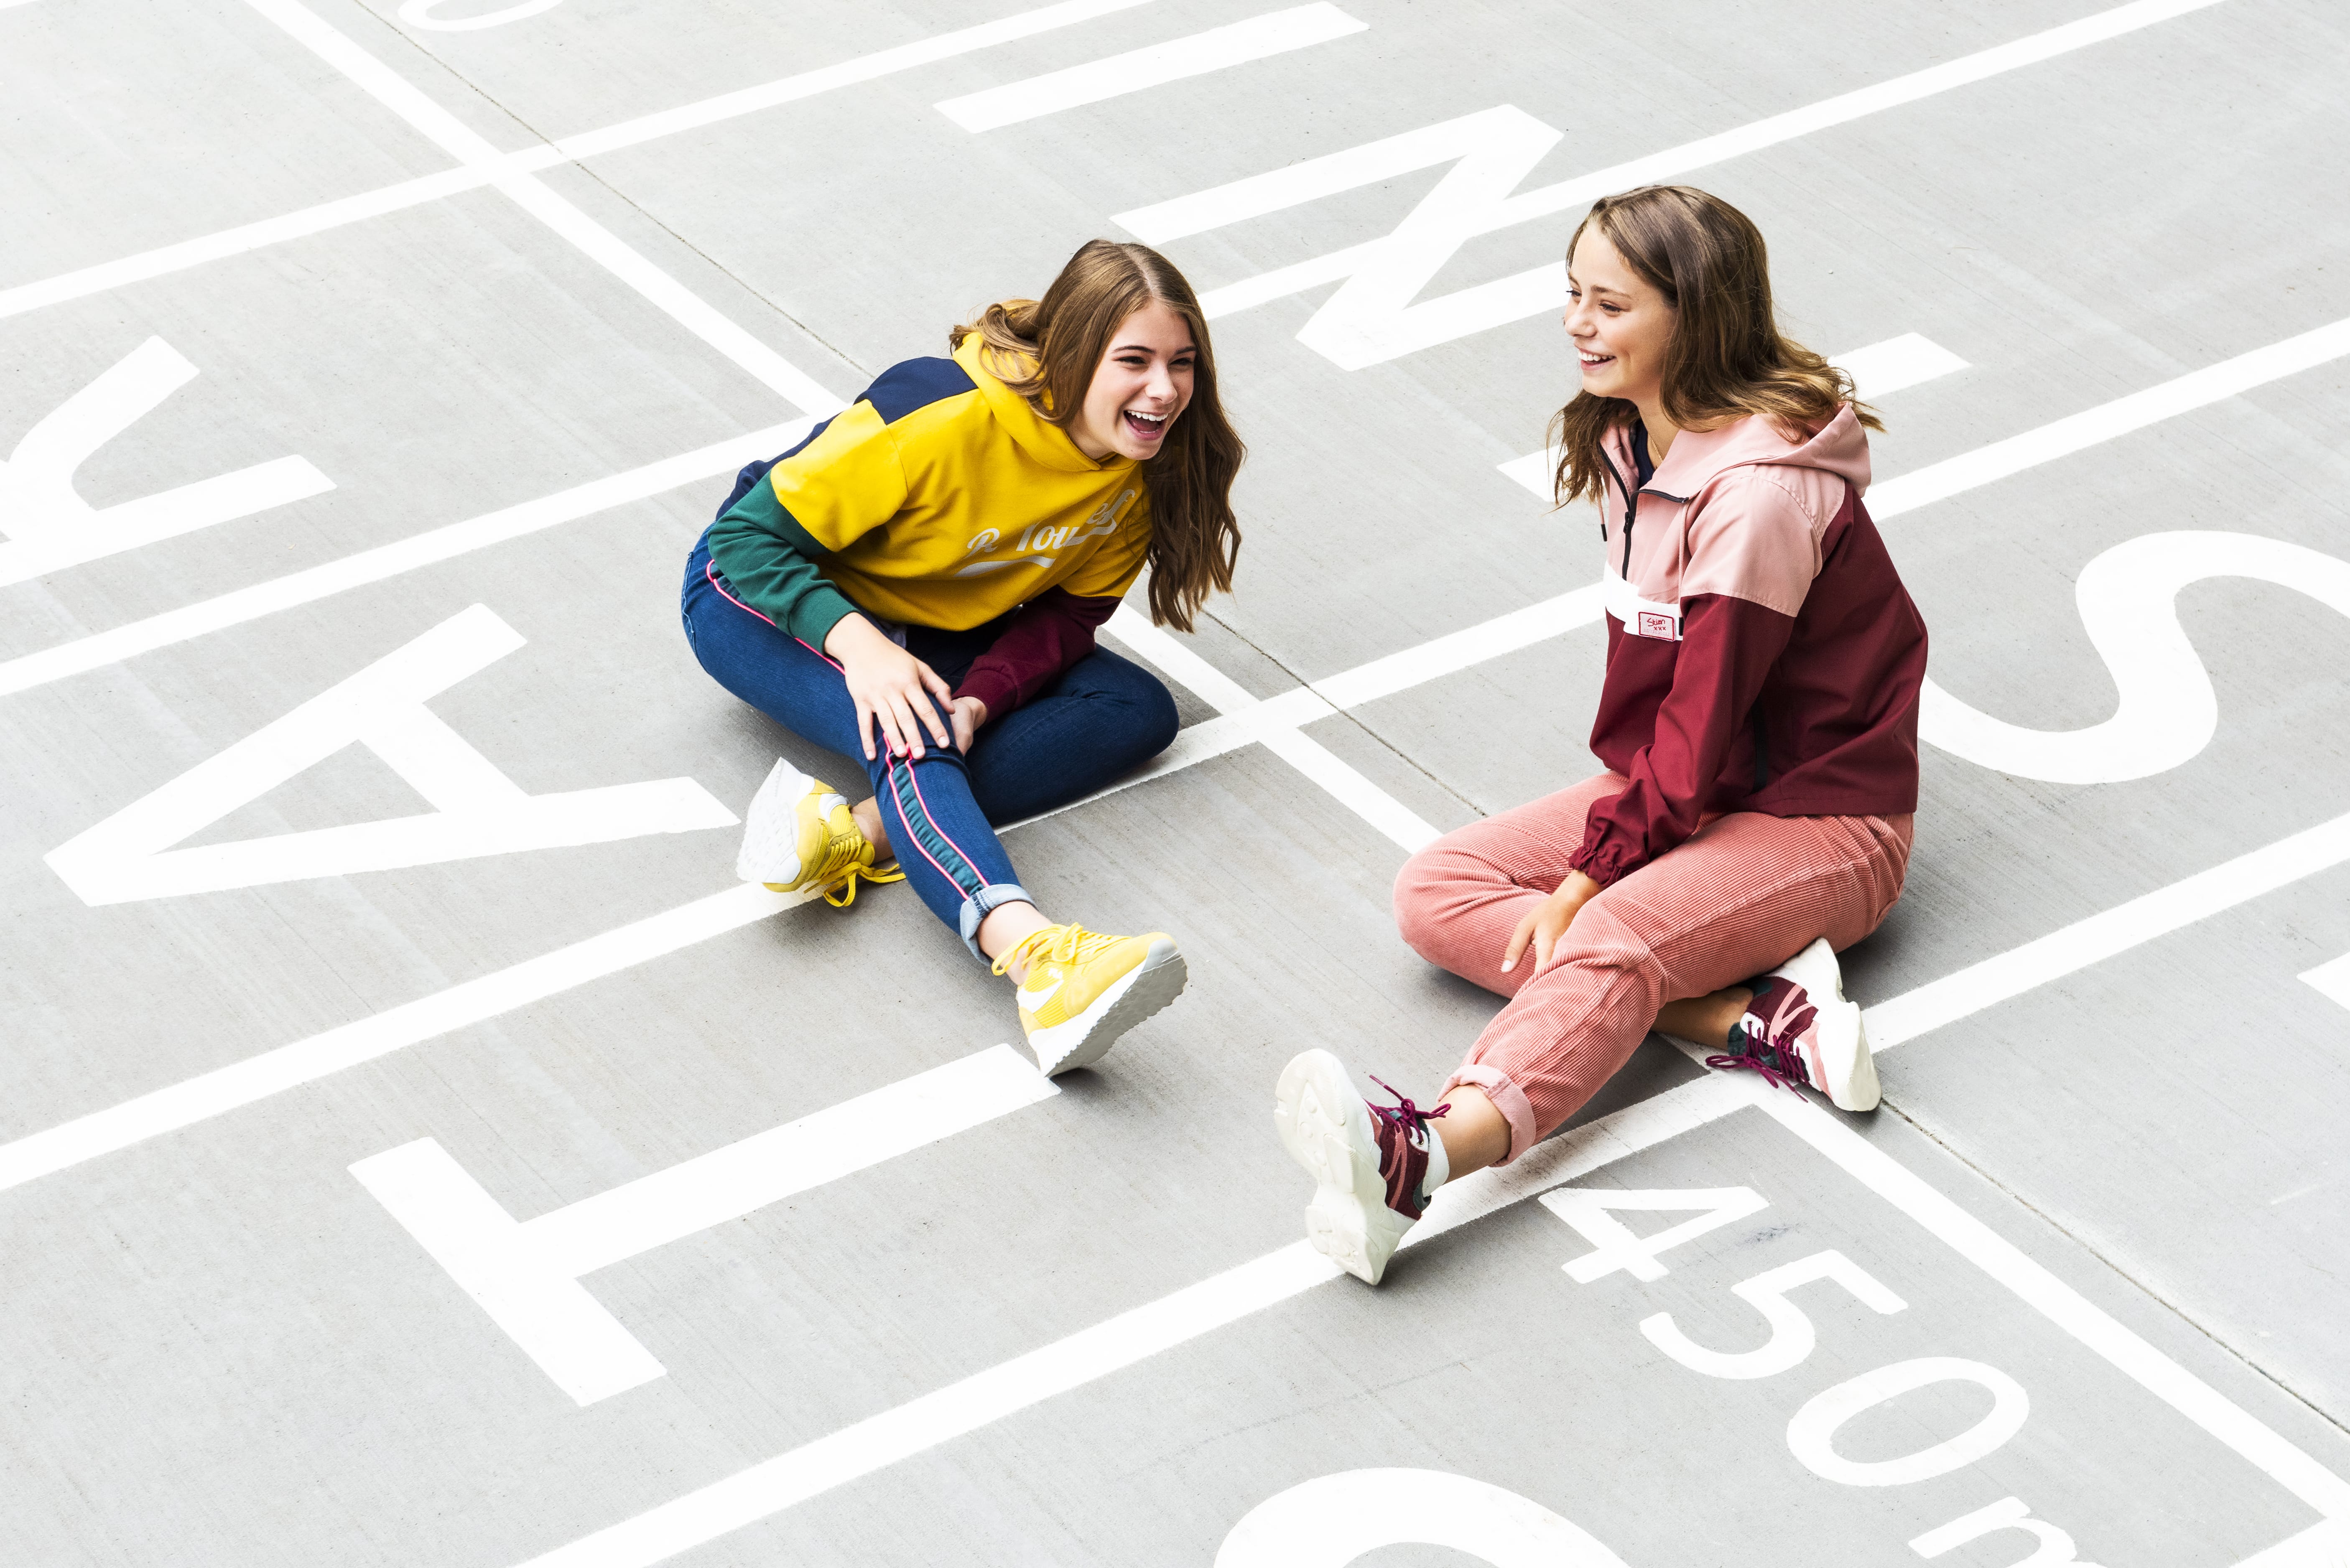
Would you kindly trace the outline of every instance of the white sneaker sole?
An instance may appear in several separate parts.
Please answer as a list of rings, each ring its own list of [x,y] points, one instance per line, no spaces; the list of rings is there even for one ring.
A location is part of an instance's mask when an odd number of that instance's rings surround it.
[[[1274,1119],[1287,1153],[1316,1181],[1316,1191],[1305,1210],[1308,1243],[1349,1273],[1375,1285],[1413,1221],[1386,1206],[1386,1182],[1378,1168],[1376,1137],[1364,1098],[1343,1064],[1332,1054],[1316,1048],[1296,1055],[1285,1067],[1276,1086]]]
[[[1029,1032],[1026,1037],[1042,1073],[1048,1077],[1092,1065],[1106,1054],[1119,1036],[1172,1002],[1187,985],[1189,969],[1172,940],[1153,941],[1143,961],[1113,984],[1079,1014],[1058,1024]]]
[[[1837,1107],[1853,1113],[1876,1109],[1882,1096],[1858,1005],[1843,998],[1840,969],[1831,947],[1821,938],[1776,971],[1803,987],[1818,1012],[1817,1037],[1825,1093]]]
[[[762,883],[774,891],[787,893],[799,891],[804,870],[798,849],[797,805],[818,782],[780,757],[744,813],[744,832],[736,868],[740,879]],[[834,800],[846,801],[836,794],[824,797],[823,807],[828,813]]]

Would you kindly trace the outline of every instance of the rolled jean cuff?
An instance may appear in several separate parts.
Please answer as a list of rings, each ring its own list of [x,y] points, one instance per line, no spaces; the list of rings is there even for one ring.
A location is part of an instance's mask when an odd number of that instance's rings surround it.
[[[984,885],[977,893],[967,898],[962,908],[960,919],[961,934],[972,955],[983,964],[992,962],[978,946],[977,932],[987,915],[999,907],[1013,902],[1035,902],[1031,895],[1015,882]]]
[[[1537,1140],[1535,1119],[1527,1096],[1505,1075],[1491,1065],[1469,1062],[1454,1072],[1442,1086],[1439,1098],[1457,1085],[1477,1086],[1503,1116],[1509,1127],[1511,1135],[1509,1149],[1499,1164],[1507,1165],[1521,1158]]]

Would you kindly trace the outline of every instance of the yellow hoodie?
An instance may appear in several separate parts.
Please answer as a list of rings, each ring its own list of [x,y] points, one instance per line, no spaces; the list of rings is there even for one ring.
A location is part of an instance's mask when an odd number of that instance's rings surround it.
[[[907,624],[962,630],[986,622],[1057,587],[1076,597],[1121,597],[1142,569],[1151,533],[1147,489],[1138,462],[1119,456],[1097,463],[981,364],[975,334],[950,358],[912,359],[889,368],[851,405],[774,463],[712,525],[707,537],[712,563],[739,599],[816,649],[841,617],[858,609]]]

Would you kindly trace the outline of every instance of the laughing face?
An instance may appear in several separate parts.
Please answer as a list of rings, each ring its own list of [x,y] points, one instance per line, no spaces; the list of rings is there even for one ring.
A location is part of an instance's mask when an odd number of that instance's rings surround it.
[[[1577,353],[1584,390],[1600,397],[1630,400],[1645,408],[1654,405],[1660,394],[1663,363],[1677,314],[1661,292],[1633,271],[1609,240],[1595,227],[1586,228],[1569,262],[1569,306],[1563,321]]]
[[[1196,352],[1189,325],[1172,307],[1155,302],[1128,316],[1113,333],[1069,432],[1080,451],[1097,462],[1114,455],[1146,461],[1162,450],[1166,435],[1192,396]]]

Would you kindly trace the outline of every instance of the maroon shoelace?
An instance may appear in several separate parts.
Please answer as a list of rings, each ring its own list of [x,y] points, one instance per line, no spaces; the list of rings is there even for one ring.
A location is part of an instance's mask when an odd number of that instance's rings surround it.
[[[1440,1105],[1432,1110],[1423,1111],[1411,1100],[1371,1074],[1371,1081],[1396,1098],[1397,1106],[1390,1107],[1382,1107],[1367,1103],[1367,1107],[1374,1116],[1387,1122],[1402,1122],[1407,1132],[1424,1131],[1429,1122],[1444,1116],[1450,1110],[1449,1103]]]

